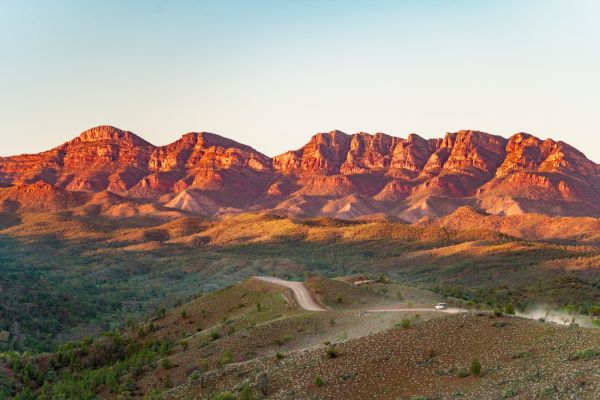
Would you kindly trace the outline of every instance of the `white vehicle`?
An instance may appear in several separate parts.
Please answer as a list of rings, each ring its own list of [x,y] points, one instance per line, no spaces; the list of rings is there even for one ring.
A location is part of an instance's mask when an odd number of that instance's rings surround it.
[[[435,309],[439,310],[443,310],[447,309],[448,306],[447,303],[439,303],[435,305]]]

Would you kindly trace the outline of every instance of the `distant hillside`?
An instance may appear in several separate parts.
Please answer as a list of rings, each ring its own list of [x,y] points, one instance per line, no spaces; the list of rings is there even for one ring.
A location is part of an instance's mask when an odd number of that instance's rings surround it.
[[[525,133],[518,133],[507,139],[481,132],[468,130],[445,134],[444,138],[427,140],[413,134],[404,139],[380,133],[375,134],[359,133],[351,135],[338,131],[316,134],[301,148],[270,158],[248,146],[211,133],[193,132],[168,145],[156,147],[133,133],[109,126],[100,126],[84,132],[74,139],[55,148],[41,153],[0,158],[0,211],[59,211],[87,205],[93,198],[95,206],[102,205],[94,193],[108,193],[124,202],[134,202],[184,211],[206,217],[245,211],[269,210],[297,216],[326,216],[351,219],[380,215],[399,218],[409,222],[436,219],[466,205],[494,215],[515,215],[535,213],[553,216],[600,216],[600,166],[586,158],[583,153],[562,141],[542,140]]]

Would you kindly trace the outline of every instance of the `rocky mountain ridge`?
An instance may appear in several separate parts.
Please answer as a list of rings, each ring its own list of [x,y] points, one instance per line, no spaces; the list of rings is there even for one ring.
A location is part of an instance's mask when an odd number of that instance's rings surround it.
[[[470,130],[449,133],[438,139],[425,139],[413,133],[405,139],[379,133],[372,135],[363,132],[351,135],[338,130],[314,135],[304,147],[271,158],[244,144],[208,132],[192,132],[165,146],[155,146],[133,133],[109,126],[99,126],[81,133],[78,137],[55,148],[41,153],[0,158],[0,209],[4,211],[32,210],[47,211],[83,207],[98,192],[111,192],[124,202],[151,203],[165,207],[208,216],[250,210],[268,210],[297,215],[322,215],[348,219],[373,216],[393,216],[410,222],[441,217],[464,205],[492,214],[507,215],[530,213],[570,216],[600,216],[600,166],[585,157],[583,153],[562,141],[544,140],[525,133],[518,133],[508,138]]]

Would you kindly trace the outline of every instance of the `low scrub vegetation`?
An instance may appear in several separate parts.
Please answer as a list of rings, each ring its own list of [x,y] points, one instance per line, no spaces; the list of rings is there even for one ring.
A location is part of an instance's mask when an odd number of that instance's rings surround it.
[[[581,350],[571,354],[569,358],[572,360],[589,360],[595,358],[600,354],[597,350],[593,349],[584,349],[586,350]]]

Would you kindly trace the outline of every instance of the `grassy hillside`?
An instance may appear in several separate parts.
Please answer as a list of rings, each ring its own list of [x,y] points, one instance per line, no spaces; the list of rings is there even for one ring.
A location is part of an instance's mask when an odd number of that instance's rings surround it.
[[[123,330],[112,330],[97,338],[89,338],[64,344],[58,349],[58,353],[34,356],[8,352],[1,357],[0,368],[8,378],[0,384],[1,398],[19,393],[26,398],[29,392],[41,399],[72,398],[121,398],[150,396],[186,383],[189,379],[208,379],[202,374],[219,370],[226,365],[244,363],[257,359],[282,359],[292,352],[365,336],[394,326],[404,318],[416,318],[416,312],[379,314],[358,313],[354,310],[313,313],[298,309],[290,291],[278,286],[251,279],[197,298],[168,311],[160,310],[152,318]],[[352,285],[339,283],[338,292],[348,299],[354,291]],[[373,294],[364,306],[380,304],[384,297]],[[419,322],[441,315],[437,313],[419,313]],[[327,279],[317,278],[326,285]]]
[[[388,294],[399,285],[392,282],[377,282],[357,288],[345,278],[333,280],[312,276],[309,287],[324,299],[343,298],[344,305],[326,312],[309,312],[298,308],[290,292],[285,288],[253,279],[196,298],[169,311],[160,310],[151,318],[122,330],[114,330],[97,337],[64,344],[53,354],[31,355],[9,352],[0,355],[0,398],[31,399],[207,399],[211,400],[284,399],[507,399],[562,398],[595,399],[600,390],[595,371],[600,367],[600,337],[595,329],[565,326],[482,312],[449,315],[439,312],[419,312],[408,309],[402,312],[368,313],[361,310],[383,305],[409,301],[394,299]],[[410,295],[415,304],[437,299],[435,293],[415,289]]]
[[[0,342],[0,350],[51,350],[64,341],[95,335],[125,324],[128,319],[142,318],[163,308],[169,309],[201,292],[206,293],[257,274],[275,275],[299,280],[307,272],[328,276],[360,274],[376,277],[383,274],[407,285],[433,289],[442,294],[477,302],[503,305],[511,302],[522,308],[532,304],[547,303],[560,307],[571,303],[583,313],[600,301],[598,265],[600,250],[596,246],[527,241],[484,230],[455,231],[431,225],[410,225],[387,221],[342,221],[323,218],[296,220],[265,214],[230,215],[220,220],[210,221],[179,214],[168,217],[96,218],[66,212],[53,214],[0,215],[0,331],[9,333],[9,339]]]

